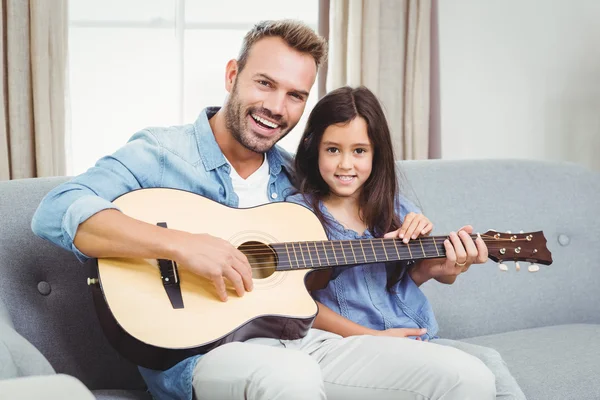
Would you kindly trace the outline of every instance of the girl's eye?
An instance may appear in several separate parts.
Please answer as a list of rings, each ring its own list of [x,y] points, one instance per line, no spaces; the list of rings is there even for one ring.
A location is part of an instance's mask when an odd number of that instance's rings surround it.
[[[365,150],[367,149],[359,148],[355,150],[357,153],[358,154],[363,154],[367,151]]]
[[[326,149],[327,152],[332,153],[337,153],[339,150],[337,148],[333,147],[330,147]]]

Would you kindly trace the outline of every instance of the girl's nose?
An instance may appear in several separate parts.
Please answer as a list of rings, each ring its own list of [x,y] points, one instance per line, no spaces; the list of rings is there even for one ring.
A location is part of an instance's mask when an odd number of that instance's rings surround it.
[[[352,163],[350,157],[346,156],[342,156],[342,157],[339,164],[339,168],[344,169],[348,169],[352,168]]]

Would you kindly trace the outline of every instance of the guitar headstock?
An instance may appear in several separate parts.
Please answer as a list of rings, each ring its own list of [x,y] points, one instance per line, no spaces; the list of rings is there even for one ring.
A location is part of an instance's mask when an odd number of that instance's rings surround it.
[[[542,231],[534,232],[513,234],[509,232],[505,233],[497,232],[493,230],[489,231],[481,235],[488,248],[489,258],[496,262],[511,261],[522,261],[549,265],[553,262],[551,253],[546,246],[547,241]]]

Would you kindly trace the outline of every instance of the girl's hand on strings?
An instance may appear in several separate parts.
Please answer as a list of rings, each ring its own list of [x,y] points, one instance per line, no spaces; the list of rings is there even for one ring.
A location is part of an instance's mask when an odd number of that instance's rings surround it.
[[[405,216],[402,226],[396,230],[385,234],[383,238],[394,238],[396,237],[402,239],[404,243],[408,243],[411,239],[415,239],[421,236],[426,236],[430,234],[433,229],[433,225],[429,219],[422,214],[411,212]]]

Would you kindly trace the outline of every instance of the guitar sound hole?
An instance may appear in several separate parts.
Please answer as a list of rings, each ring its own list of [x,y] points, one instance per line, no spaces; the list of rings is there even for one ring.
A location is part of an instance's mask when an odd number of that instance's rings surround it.
[[[252,268],[252,276],[256,279],[263,279],[269,277],[276,271],[277,261],[276,252],[269,246],[263,243],[255,241],[251,241],[243,243],[243,244],[237,248],[246,255]]]

